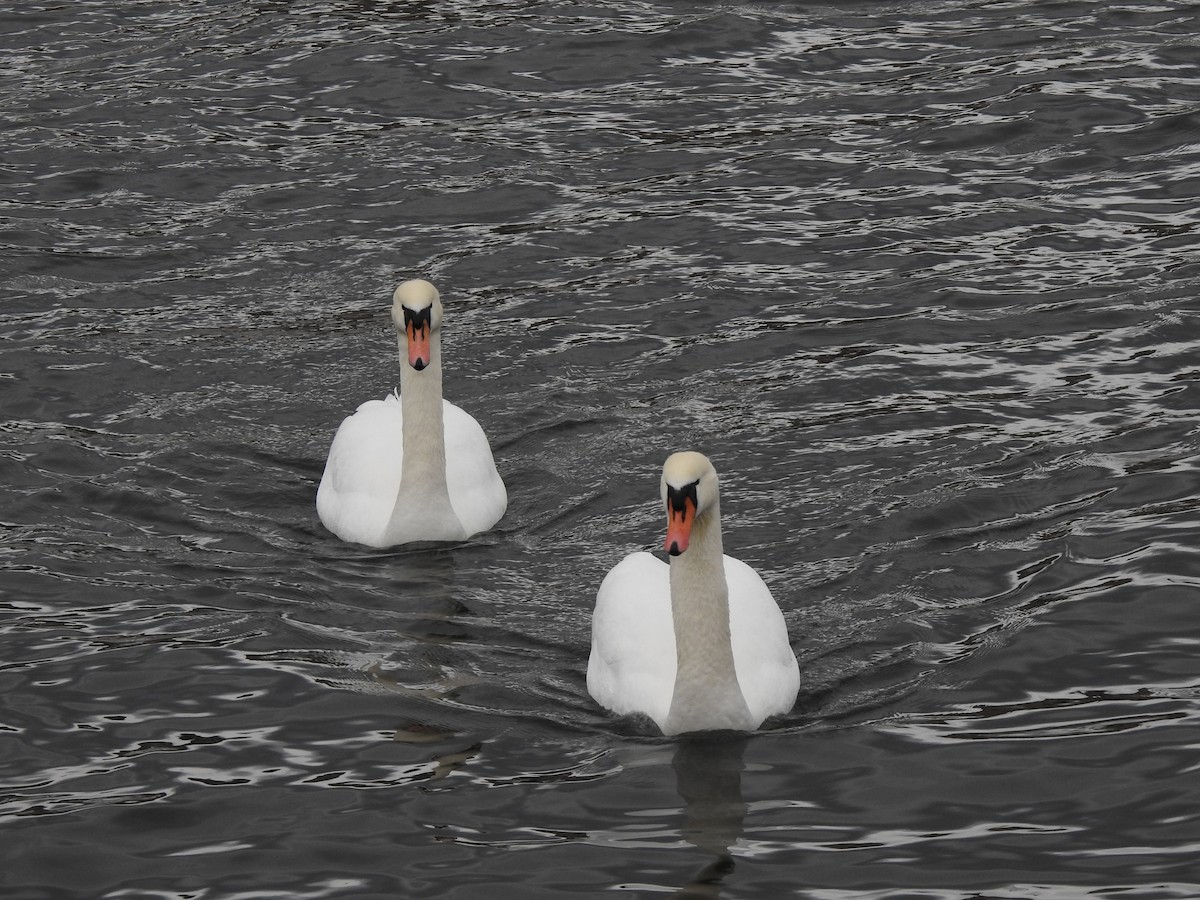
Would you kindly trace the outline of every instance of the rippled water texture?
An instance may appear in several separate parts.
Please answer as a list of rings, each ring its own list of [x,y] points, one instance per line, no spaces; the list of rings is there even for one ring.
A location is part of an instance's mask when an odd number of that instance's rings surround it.
[[[975,2],[715,5],[672,3],[86,2],[3,6],[0,149],[0,894],[14,900],[639,896],[904,900],[1200,897],[1200,558],[1197,541],[1200,314],[1200,52],[1194,3]],[[704,449],[723,473],[726,550],[762,571],[785,612],[804,679],[796,710],[747,739],[666,741],[594,707],[584,686],[591,606],[600,577],[626,553],[661,541],[656,472],[670,450]],[[317,522],[312,501],[330,438],[344,414],[393,388],[399,376],[386,308],[394,283],[413,274],[436,280],[447,303],[447,394],[484,423],[512,500],[499,529],[463,546],[378,552],[336,542]]]

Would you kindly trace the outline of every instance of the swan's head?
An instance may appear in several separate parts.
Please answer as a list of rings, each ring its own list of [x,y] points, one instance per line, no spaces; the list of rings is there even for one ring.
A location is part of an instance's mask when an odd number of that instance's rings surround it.
[[[707,457],[697,452],[687,451],[672,454],[665,462],[661,482],[661,495],[666,508],[668,524],[664,548],[670,556],[678,556],[687,550],[694,522],[697,517],[716,504],[718,496],[718,480],[716,471]]]
[[[432,283],[421,279],[413,279],[401,283],[395,290],[393,297],[392,318],[398,333],[406,335],[407,349],[408,364],[418,372],[430,365],[432,336],[441,326],[442,310],[439,293]]]

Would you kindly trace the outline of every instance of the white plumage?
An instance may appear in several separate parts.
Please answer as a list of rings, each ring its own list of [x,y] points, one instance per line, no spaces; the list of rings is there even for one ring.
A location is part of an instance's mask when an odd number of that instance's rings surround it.
[[[343,540],[380,548],[416,541],[458,541],[490,528],[503,516],[508,499],[483,429],[471,415],[442,398],[440,354],[441,301],[435,288],[426,281],[408,281],[396,288],[393,311],[401,355],[401,393],[365,402],[341,424],[333,440],[317,496],[317,512],[324,526]]]
[[[664,467],[662,491],[668,514],[667,549],[673,556],[670,566],[646,552],[631,554],[612,569],[601,583],[593,616],[592,647],[587,676],[588,690],[599,704],[619,714],[645,714],[666,734],[718,729],[755,730],[767,717],[791,710],[799,687],[799,672],[782,613],[761,577],[747,564],[722,554],[716,472],[700,453],[673,454]]]

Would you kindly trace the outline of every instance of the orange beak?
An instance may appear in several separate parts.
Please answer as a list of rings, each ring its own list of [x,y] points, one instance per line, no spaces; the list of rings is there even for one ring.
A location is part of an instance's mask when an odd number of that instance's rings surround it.
[[[408,363],[419,372],[429,365],[431,360],[430,339],[430,328],[427,320],[418,322],[410,320],[406,325],[408,353]]]
[[[678,498],[669,498],[667,503],[668,521],[667,531],[664,543],[664,549],[670,556],[678,556],[687,550],[696,511],[695,501],[689,496],[684,496],[679,507],[673,501]]]

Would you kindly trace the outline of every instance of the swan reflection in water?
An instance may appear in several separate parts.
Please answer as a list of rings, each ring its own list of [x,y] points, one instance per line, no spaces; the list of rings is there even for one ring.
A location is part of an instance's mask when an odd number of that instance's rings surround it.
[[[743,755],[750,737],[736,734],[701,734],[682,736],[676,745],[672,765],[676,779],[676,789],[684,804],[681,834],[686,841],[714,858],[672,896],[683,898],[715,898],[720,896],[720,887],[725,877],[733,872],[735,864],[730,850],[742,836],[747,807],[742,797],[741,782],[744,766]]]

